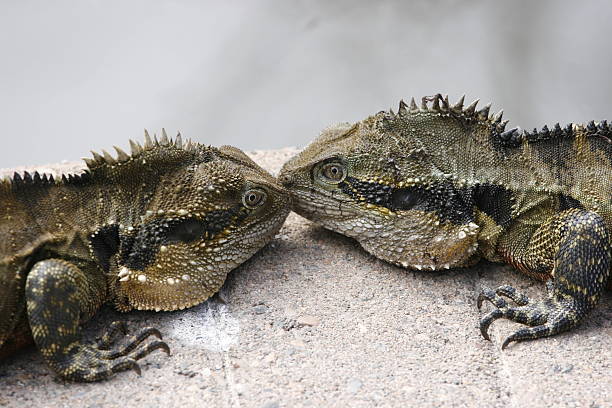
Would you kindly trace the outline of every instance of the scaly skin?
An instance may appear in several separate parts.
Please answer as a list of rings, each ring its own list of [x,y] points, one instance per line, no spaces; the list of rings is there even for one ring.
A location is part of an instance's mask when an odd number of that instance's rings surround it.
[[[289,211],[288,196],[275,179],[238,149],[228,146],[214,148],[188,142],[184,145],[179,135],[173,142],[164,133],[160,141],[152,141],[146,132],[144,147],[131,141],[131,156],[117,148],[117,160],[104,151],[104,157],[94,153],[94,159],[85,159],[89,168],[79,175],[63,176],[61,180],[29,173],[0,181],[0,358],[33,341],[51,368],[62,378],[75,381],[98,381],[126,369],[140,370],[136,361],[156,349],[170,350],[160,339],[144,343],[150,336],[162,337],[157,329],[145,328],[127,340],[126,347],[112,347],[119,333],[127,334],[125,325],[116,321],[96,344],[85,344],[81,339],[80,324],[91,318],[103,303],[112,303],[118,311],[141,310],[175,310],[190,307],[202,302],[219,290],[229,271],[250,257],[276,235]]]
[[[354,238],[369,252],[382,259],[403,267],[421,270],[447,269],[472,265],[480,259],[509,263],[532,277],[547,281],[548,295],[543,301],[531,300],[508,285],[493,290],[485,289],[478,298],[478,307],[486,299],[497,308],[481,319],[481,333],[488,340],[487,328],[494,320],[502,317],[528,325],[507,338],[502,348],[510,342],[547,336],[576,327],[597,303],[605,286],[612,287],[610,276],[612,223],[612,128],[605,123],[548,128],[530,133],[516,128],[506,131],[501,112],[489,117],[489,106],[476,111],[476,102],[464,109],[463,98],[453,107],[439,94],[423,98],[421,108],[412,100],[410,106],[400,101],[399,113],[381,112],[355,124],[340,124],[327,129],[299,154],[284,165],[279,178],[292,195],[295,212],[330,229]],[[518,306],[510,306],[503,297],[513,300]]]

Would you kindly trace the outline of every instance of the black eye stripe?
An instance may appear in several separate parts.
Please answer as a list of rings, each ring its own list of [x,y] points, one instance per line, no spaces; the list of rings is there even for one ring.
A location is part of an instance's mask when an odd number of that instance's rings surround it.
[[[207,224],[203,221],[192,218],[190,219],[181,220],[170,227],[166,232],[164,242],[168,244],[179,243],[179,242],[188,243],[194,241],[203,236],[206,231],[207,233]]]
[[[407,210],[412,208],[418,205],[423,198],[421,194],[417,191],[412,190],[407,188],[403,188],[399,189],[395,189],[391,194],[388,201],[390,208],[397,210]]]
[[[215,210],[208,213],[201,219],[194,218],[178,219],[155,219],[139,227],[133,234],[121,236],[119,255],[120,263],[133,270],[143,270],[154,261],[161,245],[167,245],[192,242],[202,239],[210,239],[231,225],[239,225],[248,215],[240,205],[224,210]]]
[[[471,190],[457,188],[449,182],[440,182],[427,186],[414,186],[402,188],[394,188],[390,186],[373,182],[362,181],[352,177],[348,177],[339,185],[343,192],[348,195],[366,202],[387,208],[393,211],[412,209],[436,213],[444,221],[449,221],[459,224],[473,221],[473,209],[474,205]]]

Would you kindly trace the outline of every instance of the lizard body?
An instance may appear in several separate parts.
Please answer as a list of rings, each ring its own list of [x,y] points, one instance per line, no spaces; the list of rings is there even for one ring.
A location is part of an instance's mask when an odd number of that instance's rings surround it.
[[[503,317],[531,326],[519,330],[506,339],[503,348],[510,342],[547,336],[575,327],[596,304],[605,286],[612,287],[610,276],[612,223],[612,128],[606,122],[548,127],[528,132],[516,128],[507,130],[501,114],[489,115],[489,105],[477,111],[475,102],[464,108],[462,97],[454,106],[439,94],[424,98],[419,108],[413,98],[410,105],[401,102],[398,113],[384,111],[353,124],[344,123],[328,128],[299,154],[284,165],[279,178],[292,194],[295,212],[330,229],[354,238],[372,255],[403,267],[421,270],[446,269],[472,265],[480,259],[508,263],[534,278],[547,281],[548,297],[542,301],[531,300],[508,285],[493,290],[485,288],[478,299],[478,307],[485,300],[492,302],[496,308],[481,319],[481,333],[488,339],[487,329],[493,320]],[[517,306],[510,305],[505,298],[513,300]]]
[[[160,140],[152,140],[146,132],[144,146],[131,141],[132,153],[128,154],[117,148],[117,159],[106,152],[85,160],[88,168],[80,174],[64,175],[60,180],[46,175],[23,173],[0,181],[0,357],[33,341],[51,368],[62,378],[77,381],[98,381],[126,369],[140,370],[136,361],[156,349],[170,350],[161,340],[143,343],[151,335],[162,338],[157,329],[145,328],[130,339],[124,348],[112,347],[119,333],[125,333],[125,325],[115,321],[97,344],[85,344],[81,339],[80,324],[90,319],[103,303],[111,303],[118,311],[141,310],[175,310],[190,307],[202,302],[219,290],[228,272],[247,259],[268,242],[280,228],[288,212],[287,197],[274,178],[239,150],[230,146],[215,148],[183,141],[179,134],[173,142],[164,132]]]

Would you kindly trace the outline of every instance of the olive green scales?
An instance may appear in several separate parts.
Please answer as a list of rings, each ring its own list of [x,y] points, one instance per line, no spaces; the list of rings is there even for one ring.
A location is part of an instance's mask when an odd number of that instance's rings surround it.
[[[0,357],[34,342],[51,368],[62,378],[78,381],[94,381],[110,377],[116,372],[129,369],[140,370],[136,361],[157,348],[169,352],[169,347],[159,339],[146,340],[161,335],[155,328],[145,328],[128,339],[125,347],[113,345],[118,336],[127,332],[124,323],[115,322],[95,345],[81,341],[80,324],[92,317],[102,304],[111,303],[118,311],[141,310],[178,310],[203,302],[220,288],[228,272],[247,259],[272,239],[281,226],[289,210],[288,198],[275,179],[238,149],[228,146],[214,148],[183,141],[180,135],[173,141],[163,133],[159,141],[146,134],[144,146],[131,141],[132,153],[128,154],[117,148],[117,159],[106,152],[86,160],[88,168],[80,174],[63,176],[59,179],[36,173],[15,174],[11,179],[0,180]]]
[[[488,327],[496,319],[505,318],[528,325],[509,336],[501,347],[511,342],[547,336],[576,327],[597,303],[606,285],[610,287],[612,219],[612,128],[606,122],[547,127],[529,132],[516,128],[507,130],[501,114],[489,115],[489,106],[476,110],[477,101],[464,108],[463,97],[454,105],[449,104],[448,98],[438,95],[423,98],[421,104],[400,102],[398,113],[384,111],[353,124],[344,123],[328,128],[299,154],[284,165],[279,178],[293,196],[293,205],[296,212],[330,229],[354,238],[371,254],[402,267],[421,270],[446,269],[472,265],[480,259],[508,263],[534,278],[547,281],[547,298],[534,301],[508,285],[482,291],[477,302],[490,301],[495,308],[480,321],[481,334],[488,340]]]

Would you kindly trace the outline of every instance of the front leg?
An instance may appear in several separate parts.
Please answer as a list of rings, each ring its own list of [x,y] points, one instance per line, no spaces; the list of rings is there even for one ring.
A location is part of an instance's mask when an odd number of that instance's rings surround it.
[[[528,245],[523,245],[524,250],[511,255],[513,263],[530,275],[549,274],[551,279],[547,283],[548,297],[541,301],[532,301],[506,284],[495,291],[485,288],[478,298],[478,308],[484,300],[490,301],[496,308],[480,320],[481,333],[485,339],[490,339],[487,333],[490,323],[499,318],[505,318],[531,327],[518,330],[507,338],[502,345],[502,350],[511,342],[550,336],[576,327],[597,303],[609,279],[611,263],[611,249],[610,238],[603,218],[596,213],[578,209],[570,209],[556,216],[540,227],[530,239]],[[518,307],[509,306],[503,296],[508,297],[518,303]]]
[[[159,348],[169,352],[168,346],[160,341],[151,342],[143,348],[132,352],[149,334],[160,335],[156,330],[148,329],[133,337],[128,345],[118,350],[108,350],[116,333],[125,329],[123,325],[115,323],[111,326],[109,334],[103,338],[98,346],[84,344],[81,339],[80,323],[95,313],[105,299],[105,283],[102,275],[87,275],[74,265],[66,261],[58,259],[48,259],[36,263],[28,274],[25,291],[28,317],[31,330],[36,345],[51,368],[59,375],[65,379],[76,381],[95,381],[107,378],[120,371],[131,369],[140,371],[136,360],[143,357],[151,351]]]

